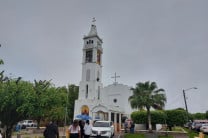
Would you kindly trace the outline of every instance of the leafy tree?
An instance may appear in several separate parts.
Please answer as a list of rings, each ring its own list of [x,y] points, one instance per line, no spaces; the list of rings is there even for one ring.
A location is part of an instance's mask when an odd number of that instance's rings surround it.
[[[37,81],[35,79],[34,83],[35,81],[33,88],[34,89],[34,93],[31,94],[31,98],[29,103],[30,105],[30,110],[29,114],[30,118],[36,119],[38,124],[37,128],[39,128],[41,119],[42,120],[48,121],[51,120],[55,120],[59,122],[63,122],[64,121],[65,113],[66,113],[65,110],[67,100],[67,89],[64,87],[59,87],[57,88],[50,83],[50,81],[45,81],[47,80],[41,81],[43,80]]]
[[[68,86],[68,94],[67,92],[68,96],[68,107],[67,105],[68,109],[67,107],[68,111],[67,109],[68,113],[69,121],[71,122],[73,120],[74,110],[75,100],[79,98],[78,97],[79,87],[73,84],[69,85]]]
[[[47,80],[41,81],[43,80],[38,81],[34,80],[34,84],[33,89],[34,89],[33,98],[31,100],[30,104],[31,106],[29,114],[33,119],[37,120],[37,126],[39,129],[41,119],[43,119],[45,115],[44,112],[45,114],[45,109],[49,108],[48,107],[48,102],[47,104],[49,97],[49,96],[45,94],[47,91],[47,90],[51,85],[50,81],[45,81]]]
[[[165,124],[166,122],[167,116],[165,112],[163,111],[159,111],[160,110],[156,111],[152,111],[150,112],[151,114],[152,121],[151,123],[155,126],[157,124]],[[147,124],[148,122],[147,115],[147,111],[136,111],[132,113],[131,116],[132,119],[135,123],[140,124]]]
[[[167,114],[167,118],[166,122],[169,128],[169,130],[171,130],[173,126],[182,126],[186,123],[187,119],[187,114],[185,110],[181,110],[176,109],[172,110],[166,110],[165,113]]]
[[[129,97],[129,100],[132,108],[137,109],[141,109],[146,108],[147,112],[148,124],[149,131],[152,131],[151,118],[150,110],[151,108],[158,109],[163,109],[164,106],[166,101],[166,97],[164,93],[161,92],[164,92],[164,89],[158,89],[157,85],[155,82],[151,82],[151,84],[149,81],[142,83],[137,83],[135,88],[132,88],[133,92],[133,95]]]
[[[205,114],[206,118],[207,120],[208,118],[208,112],[207,110]]]
[[[132,120],[137,124],[147,124],[147,112],[145,111],[134,111],[136,112],[132,112],[131,115]]]
[[[44,93],[44,98],[48,98],[43,101],[48,101],[44,104],[48,107],[46,109],[45,107],[44,116],[45,114],[44,118],[48,118],[50,120],[56,120],[60,122],[63,122],[64,121],[65,111],[67,95],[66,94],[66,88],[64,87],[58,88],[52,87],[48,89],[46,93]]]
[[[206,114],[204,113],[194,113],[196,114],[192,114],[193,118],[193,120],[196,119],[201,120],[199,119],[203,120],[206,119]]]
[[[0,65],[5,63],[3,61],[1,58],[0,60]]]
[[[15,124],[26,117],[26,112],[22,110],[25,105],[26,100],[24,99],[27,99],[26,96],[32,89],[32,84],[28,82],[24,81],[22,81],[20,77],[17,79],[5,79],[5,76],[4,79],[6,81],[1,81],[0,84],[0,107],[0,113],[1,111],[0,118],[1,122],[6,131],[6,137],[10,138],[12,133],[13,127]]]

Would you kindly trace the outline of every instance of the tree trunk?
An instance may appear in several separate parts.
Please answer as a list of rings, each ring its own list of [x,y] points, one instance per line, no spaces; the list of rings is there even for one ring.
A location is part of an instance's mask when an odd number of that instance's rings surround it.
[[[8,127],[7,125],[6,130],[6,138],[11,138],[12,134],[12,127]]]
[[[149,132],[152,132],[152,128],[151,119],[150,109],[147,109],[147,114],[148,120]]]
[[[37,129],[40,129],[40,122],[41,118],[39,117],[38,116],[37,123]]]

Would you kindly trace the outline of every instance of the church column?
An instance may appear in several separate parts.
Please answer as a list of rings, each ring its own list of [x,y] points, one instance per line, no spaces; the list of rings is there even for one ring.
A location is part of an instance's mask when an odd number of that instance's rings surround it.
[[[91,111],[92,115],[92,117],[91,115],[93,121],[94,117],[94,112]]]
[[[111,121],[111,112],[109,110],[108,115],[108,120]]]
[[[121,119],[121,113],[119,113],[119,132],[121,129],[122,124]]]
[[[116,133],[117,131],[117,115],[118,114],[114,113],[114,126]]]

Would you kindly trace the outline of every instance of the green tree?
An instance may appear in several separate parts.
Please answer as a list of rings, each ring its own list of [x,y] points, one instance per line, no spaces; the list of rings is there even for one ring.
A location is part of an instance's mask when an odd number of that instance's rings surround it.
[[[79,98],[78,97],[79,87],[73,84],[69,85],[68,86],[68,94],[67,92],[68,96],[68,106],[67,107],[69,108],[67,108],[69,120],[71,122],[73,120],[74,110],[75,100]]]
[[[202,120],[206,119],[206,113],[194,113],[193,115],[192,113],[193,119],[194,121],[194,119],[197,120]]]
[[[33,119],[37,120],[38,125],[37,128],[41,127],[40,126],[40,121],[42,120],[44,121],[55,120],[62,123],[64,121],[65,113],[66,113],[65,110],[67,100],[67,89],[64,87],[59,87],[57,88],[50,83],[50,81],[45,81],[47,80],[41,81],[43,80],[37,81],[35,79],[34,83],[34,87],[33,85],[34,92],[31,94],[31,98],[29,103],[27,104],[30,105],[29,117]]]
[[[129,100],[132,108],[137,109],[143,109],[145,108],[147,110],[148,126],[149,131],[152,131],[151,118],[150,110],[151,108],[158,109],[163,109],[164,106],[166,101],[166,97],[164,93],[164,89],[158,89],[157,85],[155,82],[151,82],[151,84],[149,81],[142,83],[137,83],[135,88],[132,88],[133,92],[133,95],[129,97]]]
[[[2,124],[2,125],[5,129],[6,133],[6,137],[10,138],[12,133],[13,127],[17,122],[26,118],[26,110],[21,110],[24,108],[27,97],[26,96],[32,89],[32,84],[28,82],[24,81],[22,81],[20,77],[17,79],[9,79],[8,77],[6,80],[4,76],[5,81],[1,81],[0,84],[0,107],[0,120]]]
[[[206,118],[207,120],[208,118],[208,112],[207,110],[205,114]]]
[[[166,110],[165,113],[167,114],[167,118],[166,122],[169,128],[169,130],[171,130],[173,126],[182,126],[186,123],[187,119],[187,114],[185,110],[177,109],[173,109],[175,110]]]
[[[45,114],[44,118],[48,118],[50,120],[55,120],[59,122],[63,122],[64,121],[65,113],[66,113],[65,110],[67,99],[66,101],[67,97],[66,92],[66,88],[64,87],[54,88],[56,87],[51,87],[46,91],[48,92],[44,93],[44,98],[48,98],[43,101],[45,101],[45,105],[47,106],[44,111],[44,116]]]
[[[1,58],[0,60],[0,65],[5,63],[3,61]]]
[[[165,112],[164,111],[160,111],[159,110],[155,111],[152,111],[150,112],[151,114],[152,123],[155,128],[156,126],[156,124],[165,124],[166,122],[167,116]],[[140,124],[147,124],[148,122],[147,115],[147,111],[136,111],[132,113],[131,116],[132,119],[135,123]]]
[[[42,80],[38,81],[34,80],[34,84],[33,89],[34,89],[33,98],[31,100],[30,117],[36,120],[37,120],[37,128],[39,128],[41,119],[43,119],[45,115],[45,111],[48,107],[48,100],[50,99],[48,95],[46,95],[47,90],[48,90],[51,85],[50,81],[44,80],[43,82]]]

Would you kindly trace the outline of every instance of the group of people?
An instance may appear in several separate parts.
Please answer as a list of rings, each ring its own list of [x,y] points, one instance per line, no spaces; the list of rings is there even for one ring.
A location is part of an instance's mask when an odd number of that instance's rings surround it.
[[[126,134],[128,131],[129,128],[130,133],[134,133],[134,131],[135,125],[133,121],[125,121],[124,125],[125,131]]]
[[[77,121],[79,120],[74,120],[72,125],[69,126],[69,130],[70,138],[89,138],[91,134],[92,131],[92,127],[89,121],[90,120],[86,120],[86,122],[85,122],[81,120]]]
[[[70,137],[71,138],[89,138],[91,134],[92,130],[92,127],[89,120],[85,120],[87,121],[85,122],[81,120],[77,121],[79,120],[74,120],[72,124],[72,125],[69,126],[68,130]],[[59,134],[58,127],[54,122],[55,121],[50,122],[46,127],[46,129],[45,129],[43,134],[45,138],[59,138]]]

